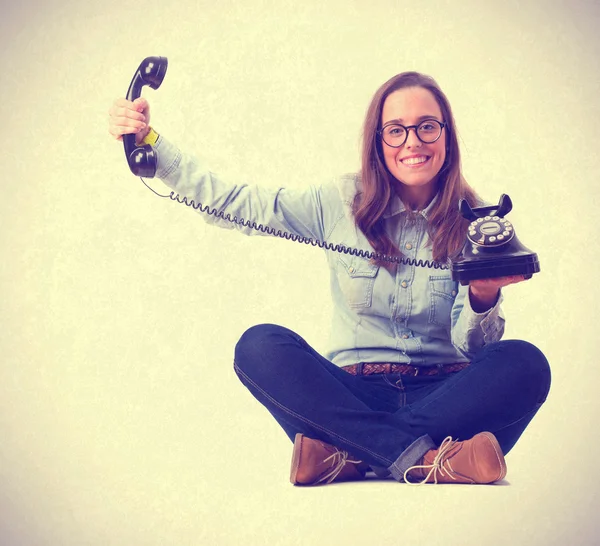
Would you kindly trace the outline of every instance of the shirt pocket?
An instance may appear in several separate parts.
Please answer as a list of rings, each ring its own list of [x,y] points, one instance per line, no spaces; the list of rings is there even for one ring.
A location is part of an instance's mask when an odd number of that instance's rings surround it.
[[[372,305],[374,283],[379,269],[379,265],[373,264],[368,260],[356,256],[346,255],[340,255],[337,264],[337,277],[341,291],[347,303],[351,308],[356,309],[368,308]]]
[[[458,283],[452,280],[450,276],[429,276],[430,305],[429,323],[444,327],[449,331],[451,323],[451,312],[458,290]]]

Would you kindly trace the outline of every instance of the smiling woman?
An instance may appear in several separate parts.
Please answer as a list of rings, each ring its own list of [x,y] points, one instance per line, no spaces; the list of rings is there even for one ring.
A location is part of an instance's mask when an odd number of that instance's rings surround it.
[[[345,256],[326,249],[334,308],[330,346],[324,356],[314,351],[299,334],[281,326],[265,323],[248,329],[236,345],[234,368],[241,381],[268,410],[294,443],[290,481],[300,486],[364,478],[369,470],[402,481],[420,480],[424,483],[492,483],[506,476],[505,454],[512,448],[546,398],[550,382],[550,369],[542,352],[525,341],[501,341],[505,322],[500,308],[502,287],[523,280],[522,276],[474,281],[459,287],[447,273],[434,275],[415,261],[447,261],[462,245],[467,223],[459,214],[458,201],[464,199],[474,206],[479,200],[462,176],[454,119],[447,99],[432,78],[411,71],[393,77],[376,91],[365,117],[361,172],[340,177],[335,183],[308,186],[305,190],[275,189],[226,182],[150,128],[148,101],[117,99],[110,110],[109,131],[116,138],[135,133],[137,141],[154,145],[158,159],[156,175],[188,200],[295,235],[323,241],[341,241],[346,247],[367,248],[387,255],[406,255],[415,260],[401,264]],[[203,215],[205,221],[222,226],[213,216]]]
[[[444,124],[440,108],[431,92],[421,87],[409,87],[392,92],[384,102],[382,116],[383,124],[382,135],[384,160],[389,172],[398,182],[396,189],[403,201],[413,210],[425,209],[436,193],[438,177],[446,158],[446,137],[443,130]],[[400,124],[415,124],[406,126]]]
[[[466,182],[461,174],[460,153],[452,110],[448,100],[433,78],[416,72],[407,72],[396,75],[381,86],[372,99],[364,122],[361,180],[363,195],[360,203],[355,203],[354,213],[358,224],[375,249],[386,254],[396,254],[397,248],[376,225],[392,193],[396,194],[410,210],[422,210],[431,204],[428,217],[433,259],[444,261],[458,251],[463,244],[466,225],[458,210],[459,199],[465,199],[472,205],[479,202],[479,198]],[[384,196],[383,201],[376,196]]]

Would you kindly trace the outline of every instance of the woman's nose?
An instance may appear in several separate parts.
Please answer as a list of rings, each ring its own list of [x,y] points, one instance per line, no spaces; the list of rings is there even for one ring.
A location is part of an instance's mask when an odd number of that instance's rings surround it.
[[[420,147],[421,145],[422,144],[417,135],[416,128],[407,128],[408,133],[407,138],[405,145],[405,146],[410,147]]]

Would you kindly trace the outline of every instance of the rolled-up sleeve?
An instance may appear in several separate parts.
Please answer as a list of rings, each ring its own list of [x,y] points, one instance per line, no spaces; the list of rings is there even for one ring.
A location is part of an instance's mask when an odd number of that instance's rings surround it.
[[[172,198],[189,205],[198,211],[206,222],[223,228],[236,229],[247,235],[266,235],[286,232],[301,237],[322,240],[325,231],[324,220],[324,210],[321,187],[310,185],[305,189],[269,188],[241,183],[231,183],[222,179],[212,172],[195,157],[184,153],[161,135],[156,144],[158,159],[156,176],[173,190]],[[238,219],[239,223],[230,222],[226,217]],[[260,229],[267,226],[271,229],[267,231]]]
[[[472,358],[475,352],[487,344],[500,340],[504,332],[505,319],[501,307],[503,297],[501,291],[494,306],[483,313],[477,313],[472,309],[469,294],[469,287],[461,285],[451,313],[451,322],[452,326],[451,337],[453,345],[468,358]]]

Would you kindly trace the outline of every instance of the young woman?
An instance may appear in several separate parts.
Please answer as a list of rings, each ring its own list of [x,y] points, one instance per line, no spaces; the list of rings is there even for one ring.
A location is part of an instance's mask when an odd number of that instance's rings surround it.
[[[452,281],[449,270],[385,261],[384,255],[444,262],[461,250],[467,227],[457,208],[462,197],[475,207],[480,201],[462,177],[456,127],[448,100],[432,77],[409,71],[393,77],[376,91],[364,120],[362,170],[326,185],[310,185],[306,190],[270,189],[225,183],[149,127],[149,105],[144,98],[131,102],[118,98],[109,111],[109,132],[120,141],[123,134],[136,133],[136,141],[154,144],[158,157],[157,176],[183,197],[229,214],[301,236],[377,252],[374,260],[327,250],[334,307],[329,351],[320,356],[296,333],[278,325],[264,324],[246,330],[236,346],[234,368],[241,381],[269,411],[294,443],[291,482],[306,485],[364,478],[366,471],[412,483],[492,483],[506,476],[505,455],[510,451],[546,398],[550,384],[550,370],[544,355],[527,341],[501,341],[505,322],[500,308],[502,287],[524,280],[521,276],[472,281],[466,287]],[[257,231],[203,214],[206,221],[254,235]]]

